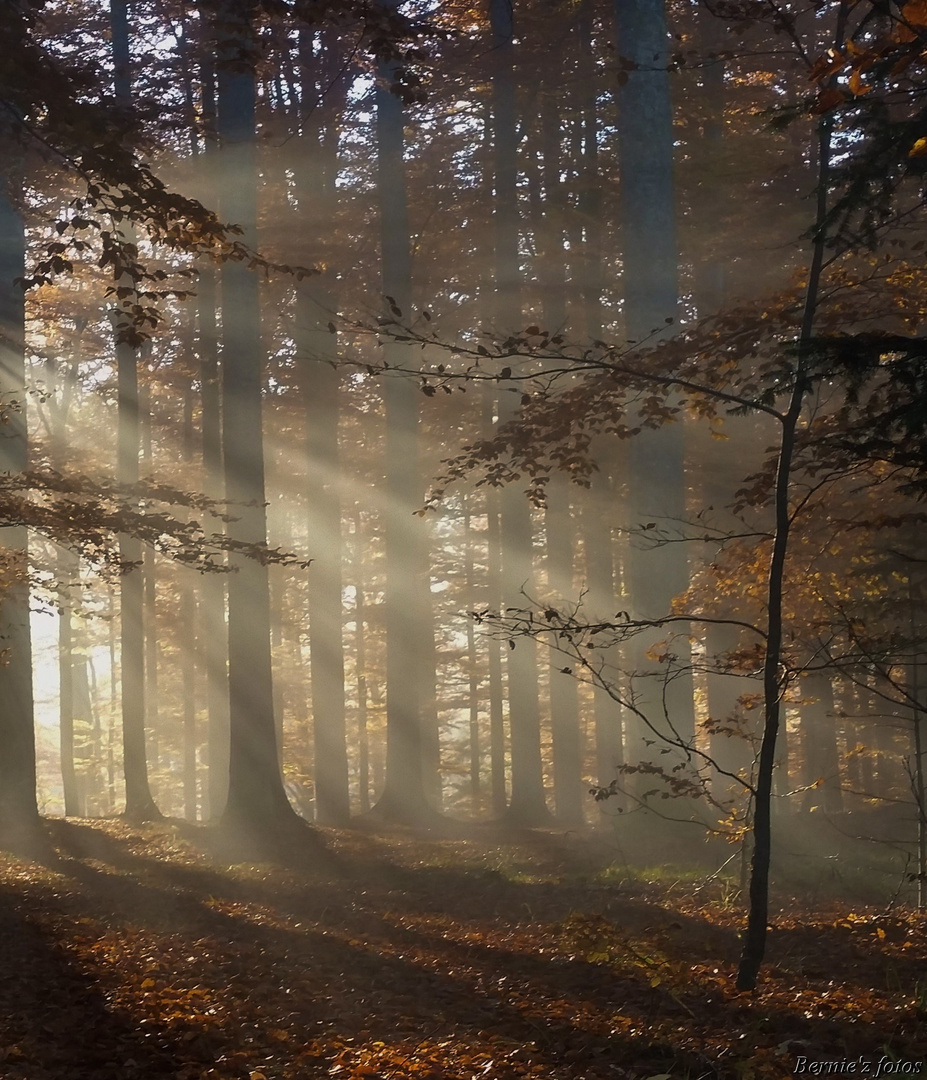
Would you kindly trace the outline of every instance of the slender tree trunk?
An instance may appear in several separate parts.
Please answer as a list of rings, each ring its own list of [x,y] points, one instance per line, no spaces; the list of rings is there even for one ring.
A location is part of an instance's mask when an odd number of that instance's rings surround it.
[[[756,679],[732,671],[729,656],[742,645],[739,628],[713,623],[708,628],[706,635],[706,649],[709,663],[716,667],[717,671],[709,673],[707,680],[707,700],[709,716],[709,753],[721,771],[713,774],[711,782],[714,796],[720,800],[736,798],[744,792],[731,778],[721,773],[733,773],[749,780],[755,753],[756,722],[743,705],[742,697],[757,693]]]
[[[316,808],[317,820],[324,824],[345,825],[350,814],[345,718],[341,517],[339,429],[341,377],[336,364],[339,338],[328,329],[337,304],[334,279],[327,277],[298,285],[295,336],[306,424],[308,549],[313,562],[308,571],[310,658],[312,691]],[[305,222],[318,222],[320,234],[327,230],[337,209],[338,149],[334,118],[325,123],[325,91],[339,75],[333,63],[332,43],[324,35],[319,41],[320,54],[313,55],[311,30],[303,30],[299,43],[302,60],[301,141],[301,168],[298,175],[299,211]]]
[[[107,763],[107,780],[109,812],[113,814],[116,804],[116,754],[117,726],[116,721],[119,698],[118,692],[119,682],[119,660],[117,648],[115,590],[111,587],[109,594],[109,603],[108,646],[110,673],[109,686],[109,723]]]
[[[479,701],[479,678],[475,626],[472,618],[467,618],[466,628],[467,682],[469,761],[469,796],[471,812],[475,818],[480,814],[482,800],[482,786],[481,763],[482,755]],[[463,494],[464,562],[465,595],[467,604],[474,604],[475,584],[472,529],[471,524],[471,494]]]
[[[99,710],[95,703],[95,697],[91,692],[91,686],[86,641],[86,629],[81,628],[78,646],[72,653],[73,658],[72,671],[73,699],[75,710],[75,717],[84,720],[91,728],[91,752],[89,756],[93,766],[92,773],[90,762],[84,772],[87,794],[82,803],[79,796],[79,789],[77,784],[76,813],[83,816],[89,812],[88,799],[94,794],[102,801],[103,792],[99,789],[100,771],[103,761],[102,733]],[[90,786],[91,776],[96,783],[94,790]],[[113,811],[107,800],[108,812]]]
[[[593,48],[594,0],[580,0],[576,23],[580,65],[580,75],[577,88],[581,130],[581,157],[579,174],[580,182],[577,208],[581,227],[581,243],[577,245],[578,257],[573,272],[578,278],[582,317],[576,324],[583,326],[587,338],[594,342],[602,337],[602,316],[601,197],[598,155],[599,138],[597,68]]]
[[[594,452],[600,469],[593,477],[590,491],[586,497],[582,521],[587,589],[587,609],[592,618],[611,618],[620,607],[612,528],[615,512],[616,497],[610,476],[614,448],[600,438]],[[625,760],[623,742],[623,716],[621,707],[604,688],[597,686],[594,690],[595,774],[597,786],[605,788],[618,778],[618,770]],[[604,802],[599,804],[603,816],[611,813]],[[624,799],[619,795],[617,807],[624,810]]]
[[[26,529],[18,526],[4,529],[2,540],[12,567],[0,599],[0,797],[0,830],[4,833],[34,832],[38,825],[29,588],[28,579],[28,537]],[[16,279],[24,276],[25,238],[15,177],[19,168],[20,152],[10,128],[10,116],[0,117],[0,150],[6,166],[0,178],[0,392],[3,396],[6,422],[0,428],[0,471],[12,474],[25,472],[28,462],[25,367],[24,294]]]
[[[541,121],[540,126],[542,207],[535,211],[535,231],[539,238],[538,273],[542,288],[542,314],[544,326],[552,332],[565,328],[567,316],[565,297],[565,254],[563,240],[565,211],[561,171],[561,123],[558,105],[563,73],[563,45],[559,43],[545,55],[541,86]],[[582,755],[577,682],[563,673],[563,659],[554,652],[549,655],[549,689],[554,798],[557,818],[561,823],[575,825],[583,821]],[[552,476],[547,492],[546,518],[547,578],[552,603],[561,605],[574,599],[573,576],[573,540],[570,510],[571,486],[565,474],[558,471]]]
[[[654,341],[677,315],[677,256],[673,162],[673,123],[667,59],[667,32],[663,0],[614,0],[619,56],[633,64],[619,93],[618,147],[620,164],[624,302],[626,338],[636,341]],[[679,423],[656,430],[644,430],[630,446],[630,524],[639,529],[652,521],[672,529],[686,514],[683,428]],[[679,635],[668,650],[676,657],[676,677],[664,682],[664,665],[655,665],[647,654],[666,634],[638,636],[631,660],[638,700],[656,730],[686,742],[694,737],[694,709],[688,640]],[[648,531],[632,537],[628,562],[628,584],[635,617],[659,618],[669,612],[673,598],[686,589],[689,580],[686,545],[675,544],[653,547]],[[651,758],[639,720],[630,724],[628,754],[636,760]]]
[[[431,806],[440,813],[443,803],[443,783],[441,769],[441,748],[437,674],[438,658],[435,636],[435,619],[434,602],[430,589],[430,573],[425,580],[421,601],[421,657],[419,671],[421,682],[423,771],[426,798]],[[427,483],[427,475],[424,471],[420,477],[420,491],[425,491]]]
[[[120,658],[126,817],[136,822],[160,817],[149,788],[145,726],[145,648],[144,625],[144,580],[140,567],[142,560],[142,544],[133,537],[123,534],[120,538],[120,559],[135,568],[123,574],[120,580]],[[130,485],[138,482],[138,448],[139,424],[137,371],[135,350],[125,342],[117,342],[119,457],[118,472],[120,483]]]
[[[504,814],[507,802],[503,672],[501,644],[498,637],[491,635],[487,638],[489,690],[491,807],[493,816],[499,818]],[[502,601],[500,496],[497,488],[490,488],[485,495],[487,526],[486,586],[485,607],[491,610],[500,610]],[[487,384],[483,389],[482,412],[482,434],[485,439],[492,438],[494,400]]]
[[[146,715],[145,682],[144,581],[141,569],[143,555],[141,541],[122,533],[119,542],[121,560],[134,568],[124,572],[120,580],[120,656],[123,739],[123,766],[125,782],[125,816],[134,821],[145,821],[160,817],[149,787],[145,725]],[[131,324],[131,307],[138,302],[133,292],[113,310],[117,372],[118,414],[118,442],[117,475],[122,485],[137,485],[139,478],[140,416],[137,352],[127,339]],[[125,108],[131,105],[128,12],[128,0],[110,0],[115,97]],[[137,283],[127,274],[117,285],[134,289]],[[120,227],[126,240],[132,242],[131,224],[125,222]]]
[[[159,661],[160,647],[157,618],[157,554],[151,546],[145,546],[143,553],[143,563],[141,571],[144,581],[144,604],[143,623],[145,638],[145,669],[146,743],[149,766],[157,770],[160,762],[159,687]],[[153,420],[151,412],[152,395],[149,375],[139,386],[139,418],[141,437],[141,467],[145,475],[151,475],[153,471]],[[150,350],[144,349],[139,360]]]
[[[749,778],[755,756],[756,720],[740,699],[756,693],[756,679],[738,674],[731,666],[730,657],[742,644],[739,628],[710,623],[704,634],[708,663],[717,669],[706,674],[710,755],[720,770],[711,774],[712,793],[719,801],[743,799],[743,788],[721,771]],[[705,181],[699,186],[698,219],[704,222],[724,221],[728,177],[719,173],[719,162],[724,161],[725,62],[718,57],[724,50],[725,25],[702,5],[697,12],[697,37],[702,55],[697,90],[705,119],[690,150]],[[714,526],[736,530],[737,523],[726,507],[731,495],[726,484],[730,445],[749,445],[757,440],[757,417],[725,417],[726,442],[716,442],[706,424],[692,424],[686,434],[690,459],[698,460],[697,473],[701,486],[701,502]],[[715,243],[716,227],[709,236],[705,229],[695,274],[694,296],[699,318],[717,314],[725,306],[727,269]],[[737,613],[721,611],[718,615],[736,617]]]
[[[418,436],[418,394],[414,383],[402,377],[386,377],[383,381],[386,421],[387,508],[385,512],[387,680],[387,732],[386,783],[374,812],[389,820],[417,825],[436,815],[426,793],[434,785],[425,774],[425,741],[423,735],[426,703],[421,665],[428,663],[429,647],[424,637],[429,631],[428,550],[422,520],[412,515],[421,502]],[[381,66],[376,93],[377,129],[377,168],[381,232],[382,290],[408,318],[410,312],[411,290],[408,213],[404,163],[403,108],[399,98],[391,93],[392,69],[386,64]],[[392,367],[403,366],[409,356],[405,345],[388,341],[384,346],[385,361]]]
[[[218,820],[225,806],[228,793],[229,747],[228,630],[226,620],[226,578],[222,573],[206,574],[202,581],[201,624],[203,661],[206,673],[208,779],[203,817],[208,820]],[[200,363],[202,425],[202,448],[206,493],[213,498],[221,498],[224,492],[220,380],[216,310],[215,272],[208,266],[200,271],[197,302]]]
[[[222,573],[205,574],[202,583],[202,651],[206,672],[208,778],[205,793],[203,818],[217,821],[225,807],[228,793],[229,755],[228,633],[226,621],[226,578]],[[224,475],[222,449],[221,381],[218,345],[216,271],[209,265],[200,268],[197,289],[198,349],[200,369],[202,423],[202,448],[206,495],[220,500],[224,494]],[[216,187],[212,164],[216,155],[216,135],[215,76],[208,62],[203,69],[203,110],[206,133],[202,163],[210,188]]]
[[[263,836],[276,836],[281,826],[294,825],[300,820],[287,799],[279,766],[274,712],[270,637],[271,629],[268,569],[259,560],[232,553],[229,560],[234,570],[228,581],[229,703],[230,729],[228,798],[221,822],[232,832]],[[233,540],[249,544],[265,544],[266,526],[262,410],[263,359],[258,277],[241,262],[226,262],[222,268],[222,360],[223,454],[226,494],[235,509],[236,519],[227,526]],[[256,100],[250,16],[252,7],[228,2],[222,5],[219,84],[218,129],[222,156],[220,194],[221,217],[243,227],[245,242],[254,243],[257,214],[257,169],[254,137]]]
[[[513,17],[511,0],[490,0],[489,9],[493,43],[491,108],[492,112],[494,179],[494,213],[495,331],[504,333],[517,330],[520,317],[520,270],[518,252],[519,220],[517,196],[517,138]],[[536,642],[526,637],[508,652],[508,687],[511,748],[511,794],[506,816],[517,825],[544,825],[550,817],[545,798],[541,753],[541,735]],[[501,562],[502,604],[507,607],[525,606],[532,591],[533,567],[533,525],[530,508],[522,492],[514,485],[507,485],[501,494],[502,558]],[[500,399],[500,424],[514,415],[516,396],[505,393]]]
[[[271,619],[271,652],[277,669],[277,661],[282,661],[285,638],[284,592],[285,588],[285,578],[281,567],[273,567],[269,573],[269,592]],[[273,680],[273,712],[275,724],[275,736],[278,758],[278,765],[282,774],[284,758],[284,721],[286,709],[286,695],[283,680],[276,677]],[[280,516],[285,519],[285,510]]]
[[[804,762],[803,782],[810,785],[820,781],[820,790],[805,791],[802,808],[807,811],[813,805],[821,804],[827,813],[840,813],[843,808],[840,759],[837,743],[835,709],[833,684],[829,673],[816,673],[803,679],[802,697],[814,696],[815,701],[802,706],[801,721]]]
[[[367,661],[366,642],[366,588],[364,570],[364,556],[361,507],[355,502],[354,517],[353,573],[355,592],[355,661],[357,704],[358,783],[360,812],[364,814],[370,811],[370,761],[368,719]]]
[[[59,618],[58,628],[59,715],[61,768],[65,816],[76,816],[79,812],[79,806],[75,757],[75,719],[83,715],[78,709],[75,688],[75,658],[73,624],[73,594],[70,585],[79,576],[79,561],[72,551],[62,548],[58,551],[57,566]]]
[[[58,614],[59,732],[64,810],[66,816],[75,816],[80,812],[75,761],[75,721],[76,711],[73,617],[75,593],[71,586],[80,578],[79,558],[68,548],[60,546],[57,552],[56,567]],[[66,377],[62,379],[57,360],[50,357],[47,362],[51,420],[49,455],[52,466],[59,471],[65,468],[68,442],[68,419],[73,392],[77,379],[84,321],[76,320],[72,362]]]
[[[766,594],[767,610],[767,634],[763,676],[764,725],[758,765],[754,807],[753,842],[749,895],[749,910],[737,980],[737,989],[753,990],[766,949],[769,897],[769,875],[771,851],[771,805],[777,741],[784,689],[781,672],[783,633],[783,591],[792,517],[790,482],[798,428],[808,387],[809,344],[813,331],[826,248],[826,228],[831,146],[832,119],[825,115],[818,122],[818,180],[815,233],[791,395],[788,408],[782,420],[774,499],[774,534]]]
[[[342,582],[341,508],[339,486],[338,420],[339,414],[339,372],[324,361],[317,348],[303,367],[301,380],[305,397],[307,425],[307,504],[309,523],[308,551],[313,562],[309,569],[309,618],[317,820],[325,824],[345,824],[350,815],[345,720]],[[310,313],[300,304],[296,320],[303,326]],[[336,343],[333,336],[326,334],[322,347],[328,352]],[[304,332],[301,345],[308,343]]]
[[[551,729],[553,749],[553,774],[556,815],[561,824],[575,825],[583,822],[582,745],[579,718],[579,706],[576,680],[571,675],[563,673],[564,659],[553,653],[550,669]],[[561,473],[553,478],[550,486],[546,519],[547,529],[548,581],[555,606],[570,601],[575,595],[573,584],[573,541],[569,483]]]
[[[180,587],[180,631],[182,635],[180,664],[183,699],[183,792],[184,816],[189,821],[196,821],[198,816],[197,797],[196,674],[196,640],[197,612],[196,596],[193,580],[182,580]],[[192,464],[194,453],[193,391],[191,387],[185,387],[183,402],[183,459],[186,464]],[[181,567],[181,573],[185,579],[189,577],[189,572]]]

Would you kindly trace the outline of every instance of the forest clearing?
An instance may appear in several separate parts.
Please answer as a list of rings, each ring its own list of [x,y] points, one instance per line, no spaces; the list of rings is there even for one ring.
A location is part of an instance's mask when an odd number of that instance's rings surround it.
[[[538,830],[508,837],[491,828],[458,827],[456,838],[408,831],[326,830],[285,863],[229,863],[204,850],[208,831],[177,823],[133,827],[119,821],[50,822],[48,856],[34,862],[4,856],[0,881],[0,924],[6,972],[0,986],[0,1074],[7,1080],[311,1080],[324,1077],[375,1080],[516,1080],[642,1080],[647,1077],[778,1080],[801,1071],[812,1076],[825,1062],[856,1062],[859,1075],[922,1075],[927,1055],[927,935],[922,920],[905,912],[846,902],[854,884],[840,877],[814,905],[784,894],[773,916],[769,968],[760,991],[750,995],[734,989],[740,919],[736,883],[690,868],[685,880],[673,881],[674,867],[634,869],[618,860],[614,837]]]

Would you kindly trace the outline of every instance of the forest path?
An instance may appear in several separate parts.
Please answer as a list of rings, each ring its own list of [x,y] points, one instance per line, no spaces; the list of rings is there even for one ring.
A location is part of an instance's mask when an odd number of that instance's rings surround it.
[[[477,827],[432,837],[405,830],[319,830],[323,845],[274,863],[225,861],[210,853],[210,831],[175,822],[133,827],[119,820],[47,821],[48,849],[35,861],[0,852],[0,1079],[5,1080],[412,1080],[515,1080],[624,1080],[656,1077],[778,1078],[792,1075],[800,1056],[809,1062],[866,1059],[873,1076],[882,1057],[913,1063],[927,1061],[927,934],[922,920],[899,911],[890,917],[848,908],[776,917],[769,966],[757,994],[739,994],[732,985],[740,917],[722,884],[697,891],[598,873],[617,853],[601,835],[561,831],[510,833]],[[925,1064],[896,1072],[927,1075]]]

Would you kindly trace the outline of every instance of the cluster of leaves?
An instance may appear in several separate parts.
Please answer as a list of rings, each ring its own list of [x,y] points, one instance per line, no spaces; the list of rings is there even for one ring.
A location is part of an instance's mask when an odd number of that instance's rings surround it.
[[[267,564],[309,566],[294,555],[269,545],[239,542],[221,532],[207,533],[200,522],[186,515],[184,521],[171,510],[197,510],[223,522],[232,520],[227,503],[151,480],[128,485],[45,468],[0,476],[0,524],[26,527],[57,542],[67,545],[102,571],[119,572],[126,569],[119,552],[118,536],[124,534],[138,538],[172,559],[203,571],[227,572],[229,568],[222,556],[233,551]]]

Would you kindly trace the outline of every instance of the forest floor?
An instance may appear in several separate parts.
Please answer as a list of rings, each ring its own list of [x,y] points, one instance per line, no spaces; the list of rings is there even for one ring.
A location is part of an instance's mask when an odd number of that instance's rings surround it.
[[[174,823],[135,827],[118,820],[47,821],[48,850],[37,860],[0,852],[0,1077],[4,1080],[361,1080],[515,1080],[616,1080],[730,1078],[738,1080],[831,1074],[927,1076],[927,926],[911,912],[829,906],[811,913],[791,904],[773,919],[767,968],[756,993],[736,992],[733,980],[742,915],[725,881],[652,881],[606,868],[615,855],[596,834],[482,831],[451,838],[396,831],[320,830],[321,843],[285,863],[233,863],[208,848],[208,831]]]

